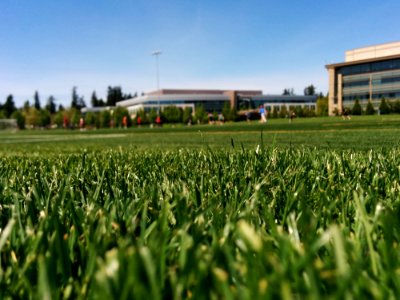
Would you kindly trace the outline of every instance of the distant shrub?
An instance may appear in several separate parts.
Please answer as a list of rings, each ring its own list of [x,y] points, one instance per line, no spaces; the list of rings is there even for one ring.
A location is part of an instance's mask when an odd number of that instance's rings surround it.
[[[353,115],[361,115],[362,113],[362,108],[360,104],[358,99],[356,99],[353,107],[351,112],[352,112]]]
[[[372,101],[368,101],[368,103],[366,109],[366,115],[373,115],[375,114],[375,110],[372,103],[370,102]]]
[[[384,97],[381,100],[381,102],[379,108],[380,114],[389,114],[391,110],[389,105]]]

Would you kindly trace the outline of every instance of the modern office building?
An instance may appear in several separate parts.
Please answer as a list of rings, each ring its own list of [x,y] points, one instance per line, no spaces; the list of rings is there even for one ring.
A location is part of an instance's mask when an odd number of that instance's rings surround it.
[[[264,95],[260,94],[249,97],[243,96],[239,96],[237,99],[237,108],[239,109],[243,108],[246,109],[246,102],[249,102],[249,108],[253,109],[257,108],[262,105],[269,111],[275,110],[280,111],[284,105],[288,109],[301,107],[302,108],[307,108],[312,110],[316,110],[316,104],[317,96],[315,95],[310,96],[294,95]]]
[[[329,74],[329,114],[333,115],[337,112],[342,112],[344,108],[351,109],[356,99],[360,100],[360,103],[364,108],[370,100],[376,109],[377,109],[382,98],[389,100],[400,99],[400,42],[395,42],[350,50],[345,52],[345,62],[341,63],[330,64],[326,66]]]
[[[200,90],[178,89],[161,89],[136,98],[125,100],[117,103],[117,106],[122,106],[127,108],[132,113],[142,110],[148,111],[152,109],[163,109],[163,107],[172,105],[183,108],[190,107],[194,111],[196,106],[202,105],[206,111],[214,111],[221,112],[224,106],[227,102],[232,108],[236,103],[238,95],[250,96],[257,95],[261,95],[262,91],[213,90]]]
[[[277,109],[279,111],[282,106],[293,107],[300,106],[315,109],[317,96],[301,96],[263,95],[261,90],[197,90],[175,89],[163,89],[161,90],[152,92],[142,96],[118,102],[117,106],[126,107],[132,115],[141,110],[148,111],[152,109],[162,109],[166,106],[174,105],[182,108],[189,107],[194,111],[198,105],[202,105],[207,112],[221,112],[224,106],[227,102],[231,108],[235,108],[239,110],[250,109],[254,109],[263,104],[269,110]]]

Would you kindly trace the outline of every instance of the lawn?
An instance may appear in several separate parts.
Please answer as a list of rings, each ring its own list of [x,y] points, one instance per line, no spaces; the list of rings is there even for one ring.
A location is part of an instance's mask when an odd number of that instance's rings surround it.
[[[161,128],[154,128],[144,127],[140,128],[91,130],[84,131],[74,130],[28,130],[17,132],[4,131],[0,133],[0,151],[12,153],[69,153],[78,152],[83,149],[96,151],[100,150],[133,148],[146,150],[150,149],[205,148],[253,148],[258,145],[279,147],[283,148],[296,146],[315,147],[322,149],[344,149],[363,150],[398,147],[400,139],[400,115],[390,115],[388,116],[372,116],[354,117],[350,120],[344,120],[335,117],[325,118],[296,119],[291,124],[285,119],[269,120],[267,124],[261,124],[257,122],[247,123],[229,123],[222,125],[198,125],[190,127],[179,125],[166,125]]]
[[[400,231],[399,174],[400,150],[349,151],[285,148],[234,150],[201,149],[158,150],[141,152],[114,150],[63,155],[0,156],[0,299],[274,299],[397,299],[400,292],[400,264],[399,255]]]
[[[400,116],[373,116],[344,120],[337,118],[297,119],[291,124],[286,120],[270,120],[267,124],[253,123],[145,128],[76,131],[50,130],[2,131],[0,138],[0,299],[321,299],[397,299],[400,292],[400,264],[399,255],[400,231],[399,214]]]

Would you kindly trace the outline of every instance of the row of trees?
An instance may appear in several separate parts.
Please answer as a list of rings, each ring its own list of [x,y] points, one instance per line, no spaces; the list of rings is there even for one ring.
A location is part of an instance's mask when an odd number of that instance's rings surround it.
[[[370,100],[368,102],[365,108],[366,109],[363,109],[360,103],[359,99],[356,99],[352,109],[346,108],[343,109],[353,115],[373,115],[377,113],[381,114],[400,113],[400,100],[395,100],[397,101],[391,102],[388,101],[384,98],[382,98],[377,112]]]
[[[78,108],[74,107],[66,109],[62,108],[52,114],[49,107],[43,109],[32,106],[25,106],[20,110],[15,109],[11,114],[7,111],[7,116],[16,119],[20,129],[26,127],[33,128],[37,127],[44,128],[54,127],[61,128],[75,128],[79,127],[80,119],[84,117],[85,126],[91,128],[100,128],[119,127],[124,126],[122,121],[125,116],[128,125],[142,125],[155,123],[158,113],[155,109],[148,112],[140,111],[133,120],[125,108],[118,107],[113,110],[105,110],[99,113],[89,112],[83,116]],[[222,114],[224,121],[233,121],[244,120],[245,116],[237,112],[235,108],[231,109],[229,103],[225,103],[221,115],[214,111],[211,115],[201,105],[196,107],[194,115],[190,106],[183,109],[175,106],[170,106],[166,107],[161,111],[160,115],[162,123],[189,123],[198,124],[207,123],[211,117],[215,120],[220,119]],[[287,107],[283,106],[280,110],[274,110],[269,113],[269,118],[285,118],[293,111],[300,117],[313,117],[317,115],[327,115],[327,99],[322,98],[317,101],[317,112],[313,109],[298,107]],[[255,114],[254,118],[257,119],[259,116]]]
[[[137,92],[133,95],[129,93],[124,95],[120,86],[109,86],[107,90],[107,96],[106,100],[97,97],[96,91],[93,91],[91,98],[91,103],[92,107],[115,106],[116,102],[132,98],[137,97]],[[27,110],[28,108],[33,107],[39,111],[43,110],[47,110],[51,115],[59,111],[65,110],[62,104],[56,105],[56,100],[54,96],[50,95],[47,99],[46,104],[42,106],[38,90],[37,92],[36,90],[33,97],[32,103],[27,99],[21,108],[22,109]],[[6,99],[5,103],[3,104],[0,103],[0,117],[5,118],[9,118],[13,112],[17,110],[14,100],[13,96],[9,95]],[[79,110],[87,106],[83,96],[79,95],[76,87],[72,87],[70,108],[74,108]]]
[[[235,108],[231,109],[229,103],[226,103],[223,108],[221,115],[215,111],[211,113],[206,111],[202,105],[196,106],[194,114],[191,107],[180,108],[172,105],[163,108],[163,109],[160,113],[160,117],[162,122],[175,124],[178,123],[182,123],[186,124],[190,123],[197,124],[202,124],[206,123],[210,120],[210,116],[214,120],[220,119],[222,115],[224,121],[236,121],[240,118]],[[143,111],[139,111],[132,123],[136,125],[138,124],[138,120],[140,117],[140,124],[149,124],[154,123],[159,113],[154,109],[148,112]]]
[[[312,84],[308,85],[310,86],[305,87],[303,92],[305,96],[312,96],[317,95],[317,91],[316,87]],[[285,88],[282,93],[282,95],[291,95],[289,96],[295,95],[295,92],[293,88]],[[321,93],[319,93],[318,97],[323,97],[325,96]]]
[[[52,96],[48,97],[46,104],[42,107],[38,91],[34,93],[32,105],[28,99],[21,108],[17,109],[14,102],[13,96],[9,95],[3,105],[0,102],[0,118],[12,118],[17,119],[20,128],[24,128],[26,124],[29,128],[42,127],[64,127],[67,119],[67,127],[73,128],[79,126],[79,121],[83,117],[80,111],[86,104],[83,96],[79,95],[76,87],[73,87],[71,95],[71,105],[67,110],[61,105],[56,106],[56,99]],[[85,124],[90,127],[102,128],[107,127],[116,127],[121,126],[121,120],[125,116],[129,125],[136,124],[139,116],[141,124],[149,124],[154,123],[158,114],[156,110],[148,112],[139,112],[135,119],[131,120],[128,112],[122,108],[117,108],[113,112],[106,110],[101,113],[94,113],[90,112],[85,115]],[[173,123],[205,123],[209,121],[210,117],[210,113],[205,111],[204,106],[197,106],[193,115],[191,108],[187,107],[183,109],[173,106],[165,107],[160,116],[162,122]],[[328,114],[328,99],[321,94],[318,99],[316,111],[312,109],[297,107],[283,107],[279,110],[274,110],[269,113],[269,118],[281,118],[286,117],[293,111],[300,117],[324,116]],[[121,87],[113,87],[109,86],[107,92],[107,97],[105,100],[98,98],[95,91],[92,93],[91,100],[92,107],[115,106],[116,102],[131,98],[137,97],[137,92],[133,95],[123,93]],[[231,109],[228,102],[222,109],[222,114],[224,121],[235,121],[243,119],[244,115],[238,113],[236,109]],[[315,86],[311,85],[304,89],[304,95],[314,95],[316,91]],[[213,112],[212,117],[215,121],[221,117],[217,112]],[[294,94],[293,89],[285,89],[284,94]],[[259,117],[255,114],[255,118]]]
[[[44,106],[42,105],[38,91],[35,91],[32,101],[26,100],[21,108],[16,107],[13,95],[8,95],[4,104],[0,103],[0,119],[16,119],[19,128],[24,128],[26,125],[30,127],[49,127],[53,125],[59,125],[61,120],[65,118],[75,121],[80,118],[80,110],[87,106],[83,96],[79,95],[76,87],[73,87],[71,95],[71,102],[70,107],[66,110],[61,103],[57,106],[55,97],[51,95],[48,97]],[[123,94],[121,87],[117,86],[113,87],[109,86],[107,92],[107,96],[106,100],[98,98],[95,91],[92,94],[91,101],[92,107],[107,106],[115,106],[116,102],[138,96],[137,93],[133,94]]]
[[[132,95],[131,93],[125,94],[122,92],[122,88],[119,86],[111,87],[110,85],[107,90],[107,96],[106,100],[104,100],[100,98],[98,98],[96,92],[94,91],[91,96],[91,103],[92,107],[94,107],[115,106],[117,102],[122,101],[128,99],[135,98],[139,95],[136,93]],[[140,94],[144,96],[144,93]]]

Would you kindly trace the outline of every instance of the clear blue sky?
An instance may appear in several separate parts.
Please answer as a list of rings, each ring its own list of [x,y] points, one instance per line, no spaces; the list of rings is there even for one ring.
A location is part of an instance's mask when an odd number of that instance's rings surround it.
[[[400,0],[371,1],[339,0],[333,1],[321,0],[281,1],[221,0],[187,1],[113,0],[0,0],[0,102],[4,103],[7,95],[12,94],[17,105],[21,106],[26,99],[32,101],[35,90],[39,92],[42,106],[52,94],[59,103],[68,106],[71,100],[71,87],[76,86],[79,94],[84,96],[86,103],[90,103],[91,93],[95,90],[99,97],[105,97],[108,86],[120,85],[125,93],[146,92],[156,89],[156,73],[155,58],[150,55],[153,50],[161,50],[160,63],[160,87],[168,88],[260,89],[267,94],[281,94],[284,88],[293,88],[297,94],[302,94],[305,86],[313,83],[319,92],[327,93],[328,79],[324,64],[344,61],[344,50],[400,40]]]

